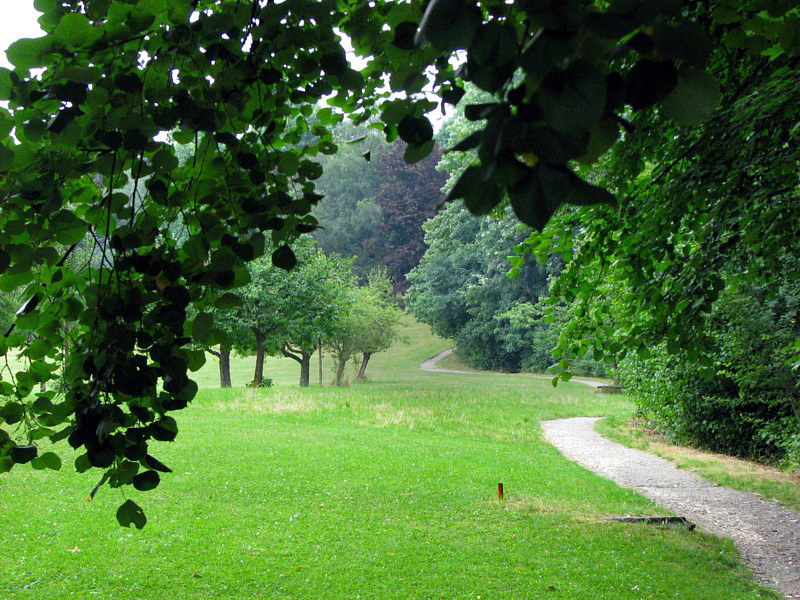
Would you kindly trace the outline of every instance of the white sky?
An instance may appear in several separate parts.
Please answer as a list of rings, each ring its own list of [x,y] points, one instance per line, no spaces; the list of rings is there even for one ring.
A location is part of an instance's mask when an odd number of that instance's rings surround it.
[[[6,59],[5,51],[10,44],[21,38],[41,37],[43,33],[39,27],[37,20],[40,15],[33,7],[33,0],[0,0],[0,39],[0,65],[10,68],[11,66]]]
[[[18,39],[38,37],[44,34],[36,21],[40,15],[33,7],[33,0],[0,0],[0,47],[0,66],[12,68],[6,58],[5,52],[9,45]],[[348,56],[354,68],[361,69],[366,62],[352,55],[352,48],[346,36],[342,36],[343,44],[348,52]],[[428,114],[437,130],[444,119],[438,109]]]

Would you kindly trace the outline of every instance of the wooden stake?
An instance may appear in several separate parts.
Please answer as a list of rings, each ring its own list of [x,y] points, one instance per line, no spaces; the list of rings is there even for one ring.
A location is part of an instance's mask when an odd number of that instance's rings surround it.
[[[504,487],[503,483],[498,483],[498,500],[502,501],[504,497]]]

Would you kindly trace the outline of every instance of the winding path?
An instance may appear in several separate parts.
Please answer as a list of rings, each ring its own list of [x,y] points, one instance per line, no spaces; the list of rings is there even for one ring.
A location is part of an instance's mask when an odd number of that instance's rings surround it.
[[[424,371],[473,375],[496,375],[500,376],[511,375],[518,375],[518,374],[495,372],[482,372],[455,370],[438,367],[436,363],[450,355],[456,350],[451,348],[425,361],[420,364],[420,369]],[[597,388],[605,384],[599,382],[581,379],[570,379],[570,382],[580,383],[595,388]],[[545,379],[552,379],[553,376],[525,374],[529,377]]]
[[[743,561],[753,572],[757,581],[779,591],[787,598],[800,598],[800,513],[783,507],[758,495],[715,485],[687,471],[678,469],[667,460],[610,441],[593,431],[598,418],[582,417],[541,422],[544,437],[567,458],[587,469],[624,487],[633,489],[667,509],[697,524],[700,529],[731,539],[740,551]],[[468,374],[480,374],[475,372],[444,369],[436,366],[437,361],[451,354],[450,349],[420,364],[421,370]],[[596,382],[573,379],[571,381],[598,387]]]

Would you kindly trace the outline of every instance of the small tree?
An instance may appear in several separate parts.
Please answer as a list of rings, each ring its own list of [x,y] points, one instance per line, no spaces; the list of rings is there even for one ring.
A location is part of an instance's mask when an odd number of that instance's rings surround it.
[[[341,385],[347,362],[359,353],[363,356],[356,380],[363,380],[368,362],[373,354],[389,348],[398,337],[396,327],[401,315],[400,311],[390,303],[391,283],[385,270],[371,272],[368,286],[357,288],[351,291],[350,308],[340,321],[335,334],[328,338],[328,346],[333,352],[336,364],[335,370],[334,385]]]
[[[340,259],[335,255],[328,257],[309,240],[298,253],[301,262],[290,272],[276,270],[277,280],[273,294],[279,304],[277,310],[283,321],[280,346],[281,354],[300,363],[300,386],[307,387],[310,381],[310,361],[320,339],[330,336],[336,329],[341,316],[346,310],[350,290],[353,285],[351,271],[353,261]]]
[[[356,378],[357,382],[365,380],[365,372],[369,361],[372,355],[387,349],[400,338],[397,329],[402,313],[391,300],[392,285],[385,269],[371,271],[365,296],[368,301],[362,306],[364,326],[361,330],[356,342],[356,351],[362,355],[361,363]],[[401,341],[408,342],[404,337]]]

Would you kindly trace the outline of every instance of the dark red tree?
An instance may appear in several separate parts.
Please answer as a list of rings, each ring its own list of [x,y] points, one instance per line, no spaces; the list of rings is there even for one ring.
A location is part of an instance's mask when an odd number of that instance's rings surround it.
[[[414,164],[406,164],[403,159],[406,144],[399,141],[378,157],[380,185],[375,201],[382,208],[382,219],[375,224],[375,235],[364,244],[372,246],[369,250],[381,256],[381,261],[386,267],[394,286],[395,293],[402,293],[409,287],[404,276],[418,263],[425,252],[424,235],[422,224],[436,213],[435,207],[443,201],[442,188],[447,180],[448,175],[435,169],[443,154],[437,145],[427,158]]]

